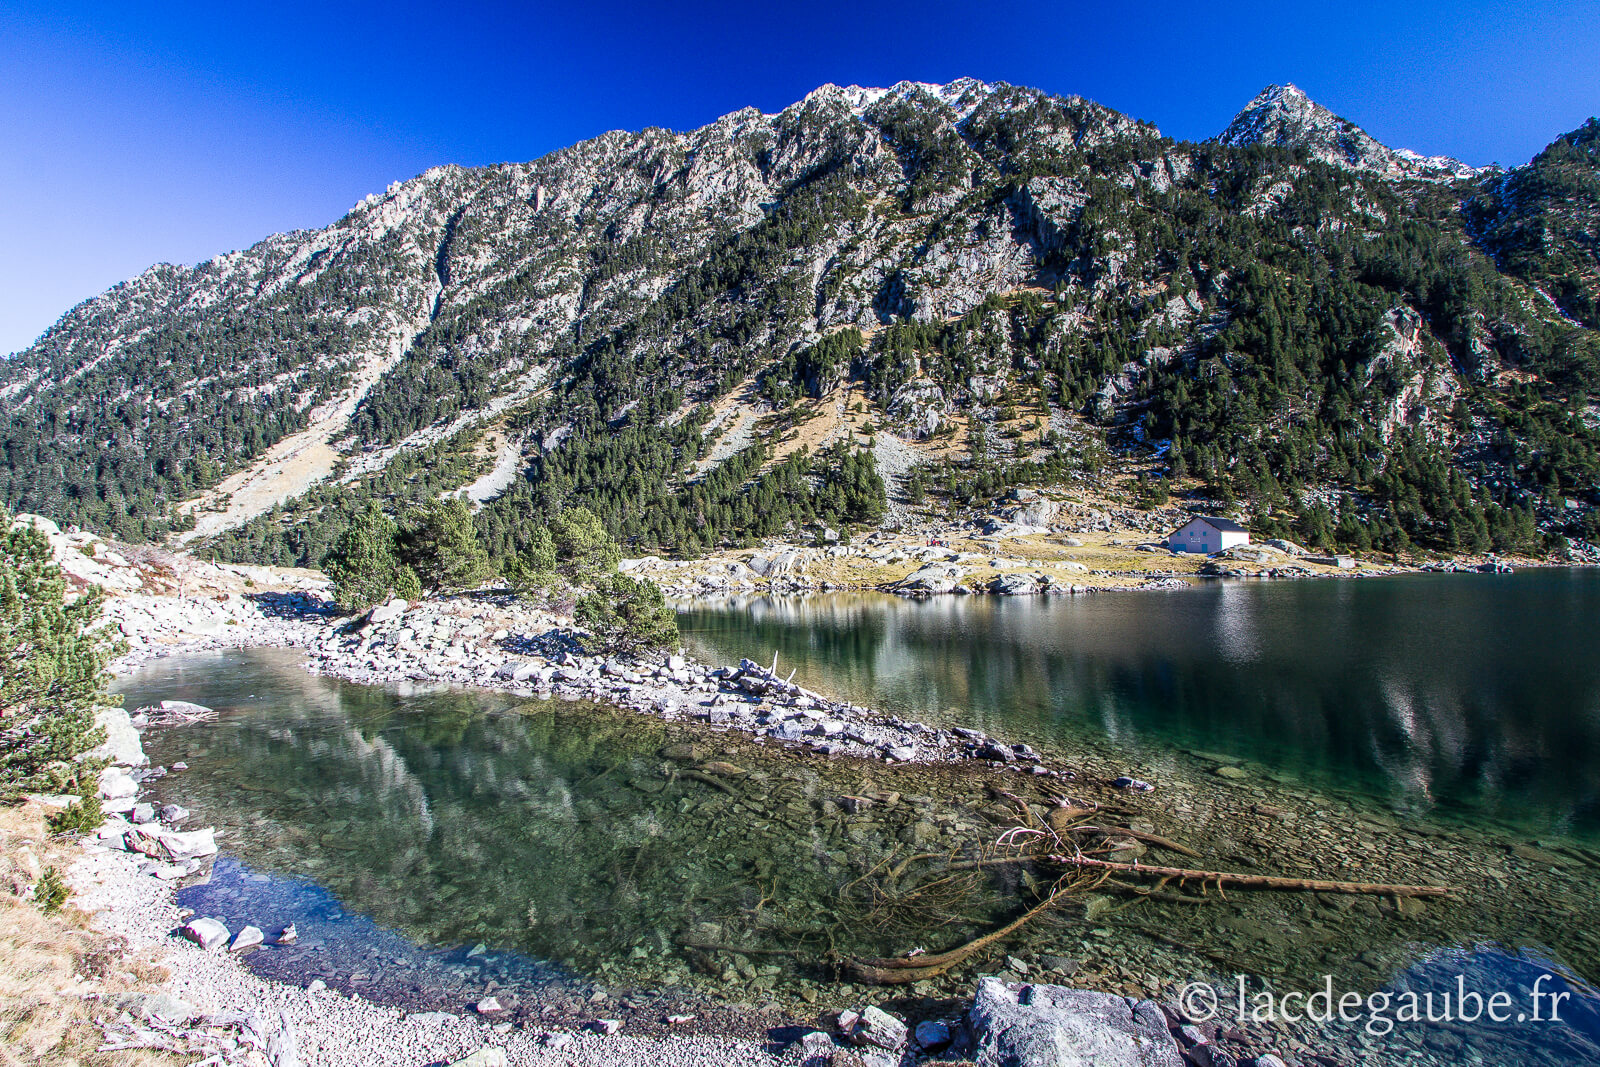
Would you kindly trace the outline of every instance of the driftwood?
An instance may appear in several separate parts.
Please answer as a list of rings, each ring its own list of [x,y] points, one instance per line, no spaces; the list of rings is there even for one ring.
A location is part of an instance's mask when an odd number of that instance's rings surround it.
[[[1201,858],[1199,853],[1179,843],[1152,833],[1147,833],[1117,826],[1075,825],[1068,828],[1068,832],[1087,832],[1096,833],[1107,837],[1124,836],[1154,845],[1160,848],[1194,858]]]
[[[990,945],[1007,937],[1037,916],[1053,907],[1070,892],[1067,888],[1059,888],[1044,901],[1016,919],[1002,927],[949,951],[937,954],[875,959],[846,959],[843,964],[845,971],[858,981],[884,985],[907,984],[941,975]]]
[[[1192,880],[1221,888],[1226,885],[1249,889],[1304,891],[1406,897],[1441,897],[1450,894],[1450,887],[1388,884],[1306,879],[1156,866],[1100,860],[1087,857],[1051,855],[1048,861],[1072,867],[1154,877],[1165,881],[1177,880],[1181,883]]]

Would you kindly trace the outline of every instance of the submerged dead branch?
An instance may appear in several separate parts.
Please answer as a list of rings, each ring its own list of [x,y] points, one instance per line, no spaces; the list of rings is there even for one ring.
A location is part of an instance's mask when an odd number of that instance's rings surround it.
[[[1227,885],[1249,889],[1300,891],[1406,897],[1441,897],[1449,894],[1451,887],[1441,886],[1385,884],[1294,878],[1155,866],[1101,860],[1080,856],[1049,856],[1051,862],[1082,868],[1117,872],[1179,881],[1180,885],[1189,880],[1220,888]]]
[[[1052,886],[1042,901],[1006,924],[948,951],[891,958],[848,958],[841,961],[842,970],[856,980],[876,984],[905,984],[941,975],[1018,931],[1039,916],[1103,887],[1129,896],[1117,911],[1144,900],[1189,904],[1207,904],[1211,887],[1226,901],[1226,889],[1289,891],[1405,897],[1445,897],[1451,887],[1299,878],[1145,864],[1098,858],[1140,843],[1198,859],[1198,852],[1170,838],[1104,822],[1088,823],[1083,820],[1107,810],[1072,804],[1056,806],[1042,819],[1019,797],[996,789],[995,794],[1014,802],[1022,819],[998,837],[993,847],[1011,854],[959,859],[952,853],[918,853],[892,864],[886,861],[848,885],[842,897],[864,883],[870,890],[872,921],[882,930],[907,915],[923,915],[969,901],[979,890],[978,873],[1022,867],[1024,881],[1036,878]],[[942,858],[948,862],[924,875],[913,875],[917,864]],[[1194,883],[1200,896],[1177,892]],[[1154,885],[1138,885],[1138,879],[1153,879]]]

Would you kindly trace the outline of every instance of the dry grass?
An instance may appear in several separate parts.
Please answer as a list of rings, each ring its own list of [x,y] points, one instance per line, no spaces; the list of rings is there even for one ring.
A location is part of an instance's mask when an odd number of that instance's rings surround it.
[[[89,995],[155,989],[165,976],[160,968],[129,950],[121,940],[88,928],[90,916],[69,904],[58,915],[48,916],[23,896],[37,880],[37,871],[52,865],[64,872],[73,861],[72,846],[49,840],[43,824],[43,808],[31,803],[0,809],[0,1067],[28,1064],[136,1067],[164,1067],[186,1061],[167,1054],[136,1051],[98,1053],[103,1034],[92,1019],[107,1010]]]

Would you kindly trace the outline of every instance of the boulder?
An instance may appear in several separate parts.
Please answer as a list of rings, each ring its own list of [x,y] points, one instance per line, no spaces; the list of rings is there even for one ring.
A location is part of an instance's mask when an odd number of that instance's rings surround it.
[[[1037,1067],[1183,1067],[1184,1061],[1159,1007],[1150,1001],[1135,1001],[1111,994],[1047,985],[1009,984],[991,976],[981,979],[970,1015],[976,1047],[975,1063],[980,1067],[1010,1067],[1019,1063]]]
[[[210,952],[227,943],[230,936],[228,928],[215,919],[201,917],[192,920],[181,928],[183,936]]]
[[[100,796],[107,800],[115,800],[132,797],[138,792],[138,784],[130,775],[118,768],[111,767],[102,772],[100,779]]]
[[[402,617],[410,607],[406,600],[396,598],[389,601],[372,609],[368,618],[369,623],[376,625],[393,621]]]
[[[158,706],[162,711],[190,716],[213,715],[212,709],[203,705],[183,700],[161,700]]]
[[[953,1037],[950,1027],[947,1023],[935,1020],[926,1020],[917,1024],[913,1034],[918,1047],[928,1051],[936,1051],[941,1050],[951,1044]]]
[[[1261,543],[1265,547],[1277,550],[1291,556],[1303,556],[1308,554],[1306,549],[1298,544],[1284,539],[1267,539]]]
[[[1012,523],[1035,527],[1047,527],[1057,519],[1060,509],[1056,502],[1042,498],[1014,509],[1007,516]]]
[[[895,587],[896,592],[909,595],[937,595],[953,592],[964,573],[960,568],[944,563],[929,563],[911,574]]]
[[[231,952],[239,952],[251,948],[259,946],[264,943],[264,935],[260,929],[252,925],[245,925],[234,937],[229,947]]]
[[[143,750],[139,733],[132,723],[129,712],[122,708],[100,708],[95,711],[95,723],[105,731],[105,740],[80,758],[104,760],[114,766],[139,767],[147,765],[149,761]]]
[[[989,592],[1001,596],[1035,595],[1040,591],[1039,577],[1031,573],[1014,573],[997,576],[987,586]]]

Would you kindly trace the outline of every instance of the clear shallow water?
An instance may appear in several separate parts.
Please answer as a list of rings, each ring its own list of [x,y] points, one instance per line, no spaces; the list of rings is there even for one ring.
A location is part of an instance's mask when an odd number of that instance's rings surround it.
[[[877,707],[933,721],[980,725],[1003,736],[1059,747],[1106,745],[1156,758],[1182,748],[1318,786],[1355,789],[1412,811],[1515,823],[1542,835],[1600,838],[1600,570],[1556,569],[1505,576],[1451,575],[1329,581],[1212,583],[1190,590],[1053,598],[942,597],[920,602],[872,594],[738,601],[680,612],[680,624],[691,647],[717,662],[747,655],[766,663],[774,651],[809,686]]]
[[[296,921],[303,939],[295,949],[262,954],[261,965],[280,977],[312,977],[420,1005],[442,989],[454,1006],[474,1001],[492,982],[540,1005],[622,987],[633,997],[766,999],[781,983],[791,998],[823,984],[828,953],[891,954],[918,929],[866,922],[861,906],[837,899],[840,887],[912,839],[934,841],[944,830],[976,832],[976,818],[959,804],[937,804],[908,778],[868,816],[846,820],[839,798],[882,793],[869,770],[788,756],[764,747],[594,706],[461,691],[421,691],[357,686],[305,674],[296,653],[251,651],[159,661],[121,685],[130,708],[169,698],[195,700],[220,712],[216,722],[147,734],[146,747],[154,763],[189,765],[155,783],[160,799],[181,802],[218,827],[225,857],[208,883],[183,890],[185,905],[271,934]],[[1004,913],[1012,901],[1001,895],[934,922],[953,936]],[[393,934],[441,953],[404,952]],[[744,955],[699,946],[749,947]],[[488,956],[464,954],[481,943]]]
[[[641,1030],[675,1009],[737,1025],[728,1004],[776,1001],[794,1014],[873,999],[915,1012],[970,993],[973,975],[1004,966],[1003,953],[909,991],[839,986],[829,957],[950,948],[1014,915],[1039,892],[1017,868],[1001,868],[943,907],[879,908],[884,861],[991,841],[1010,819],[976,769],[894,769],[776,752],[745,740],[582,705],[530,702],[503,695],[358,687],[305,674],[295,653],[216,653],[153,664],[121,685],[130,708],[165,698],[192,699],[220,710],[218,722],[148,735],[152,760],[191,766],[156,783],[162,798],[186,804],[221,829],[224,853],[207,881],[181,890],[182,903],[238,926],[298,924],[300,945],[254,952],[251,966],[286,980],[322,980],[408,1007],[457,1009],[494,993],[524,1022],[547,1025],[612,1015]],[[1137,740],[1169,774],[1147,815],[1176,804],[1183,820],[1155,829],[1178,834],[1221,867],[1361,875],[1380,845],[1431,857],[1416,877],[1492,887],[1404,916],[1387,900],[1257,893],[1206,906],[1152,902],[1121,913],[1092,898],[1039,922],[1005,949],[1029,962],[1035,976],[1141,995],[1195,978],[1264,977],[1280,989],[1315,990],[1322,973],[1357,991],[1451,988],[1460,975],[1482,990],[1525,991],[1538,973],[1570,967],[1592,979],[1600,953],[1596,855],[1584,849],[1434,825],[1316,790],[1210,778],[1208,759],[1165,760],[1163,743],[1141,728]],[[1384,1037],[1345,1027],[1336,1041],[1379,1062],[1600,1063],[1594,999],[1556,1027],[1407,1025]],[[859,601],[822,602],[815,608],[860,613]],[[873,801],[852,814],[847,796]]]

